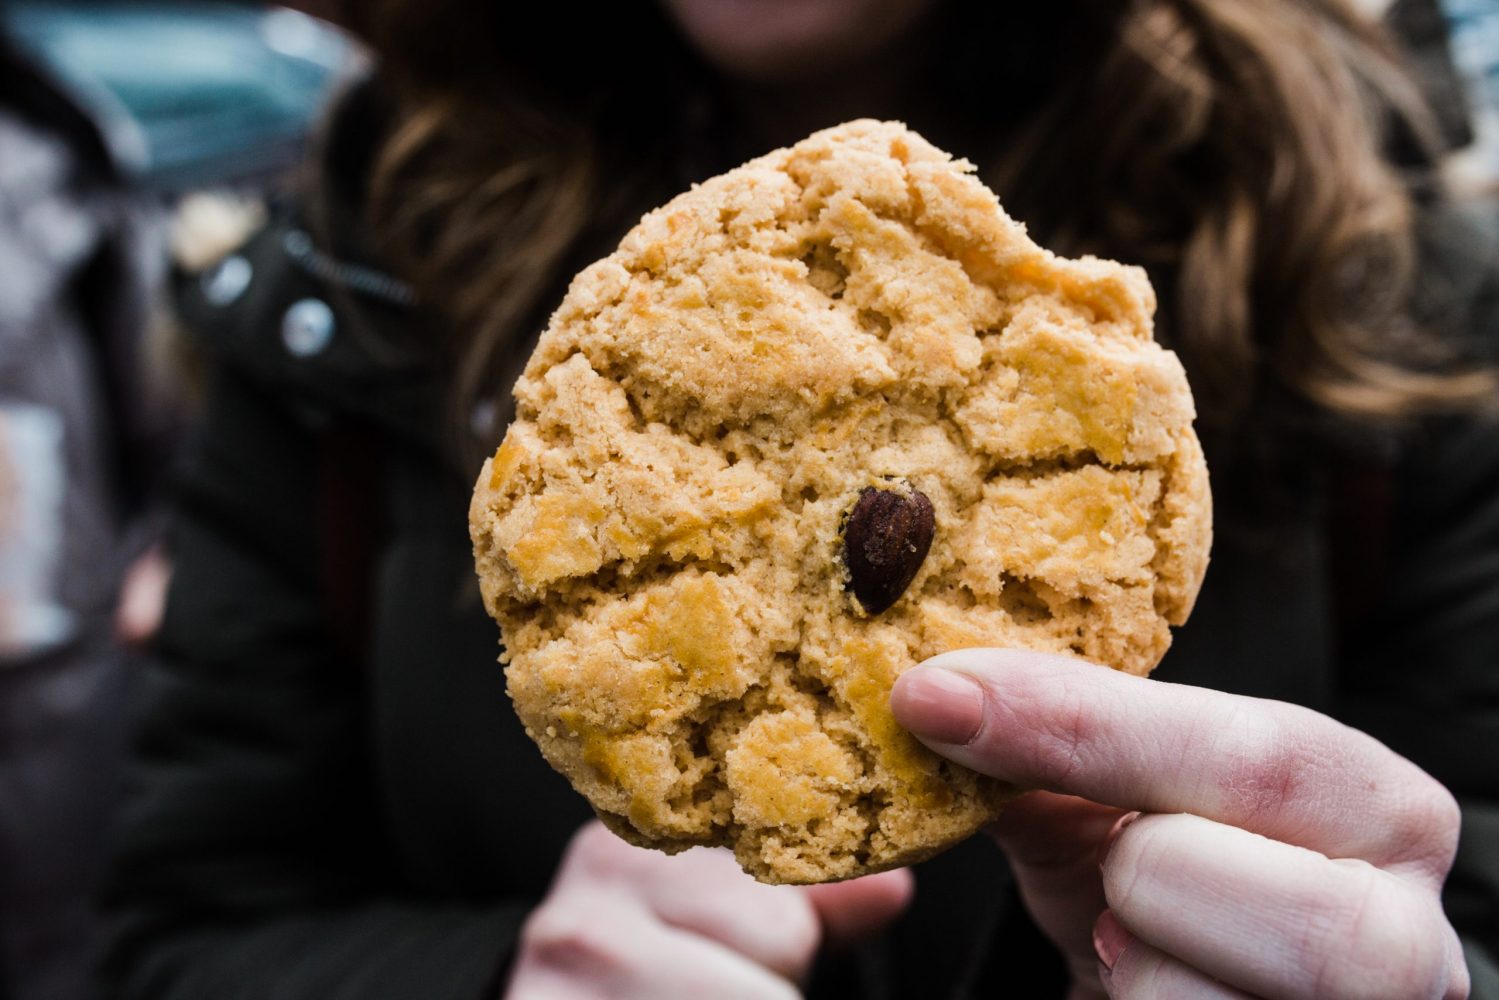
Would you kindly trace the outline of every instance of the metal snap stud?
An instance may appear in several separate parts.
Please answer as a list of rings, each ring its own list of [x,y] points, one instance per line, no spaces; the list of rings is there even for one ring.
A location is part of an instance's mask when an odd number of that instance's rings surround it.
[[[281,333],[283,343],[288,352],[295,357],[303,358],[315,355],[323,351],[331,342],[335,329],[335,319],[332,309],[323,301],[311,297],[297,301],[289,307],[283,318]]]
[[[224,258],[206,272],[200,280],[203,297],[213,306],[224,307],[238,299],[248,287],[253,277],[253,267],[245,257],[235,254]]]

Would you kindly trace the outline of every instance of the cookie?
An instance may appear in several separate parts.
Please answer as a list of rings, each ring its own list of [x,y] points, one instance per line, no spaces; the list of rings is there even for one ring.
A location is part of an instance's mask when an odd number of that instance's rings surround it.
[[[806,883],[840,879],[914,862],[966,837],[994,815],[1014,789],[936,757],[892,718],[887,697],[897,675],[928,656],[963,646],[1006,646],[1069,653],[1138,675],[1149,672],[1190,610],[1207,564],[1211,501],[1187,381],[1176,357],[1152,341],[1153,293],[1142,270],[1103,260],[1062,260],[1035,245],[963,163],[898,124],[858,121],[818,133],[700,185],[645,216],[612,254],[577,275],[515,389],[518,416],[477,481],[469,521],[486,608],[501,625],[509,693],[530,735],[612,829],[633,842],[672,851],[700,844],[731,845],[744,869],[765,882]]]

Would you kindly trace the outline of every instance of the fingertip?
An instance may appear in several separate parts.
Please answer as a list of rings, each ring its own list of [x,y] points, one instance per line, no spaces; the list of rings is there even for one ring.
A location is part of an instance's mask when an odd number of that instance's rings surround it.
[[[855,901],[884,909],[899,909],[909,902],[915,892],[915,878],[909,868],[898,868],[862,876],[844,881],[807,885],[805,891],[818,907],[838,908]]]
[[[1096,920],[1092,933],[1094,949],[1099,962],[1105,970],[1112,972],[1120,956],[1133,940],[1132,936],[1119,922],[1111,910],[1105,908]]]
[[[898,910],[903,910],[913,899],[915,892],[915,876],[909,868],[898,868],[865,877],[881,891],[886,902]]]
[[[1126,812],[1115,821],[1103,838],[1098,849],[1098,861],[1100,870],[1104,869],[1110,853],[1123,831],[1142,817],[1143,813],[1137,810]]]
[[[983,721],[984,695],[982,684],[968,674],[940,665],[925,664],[909,670],[898,679],[891,692],[891,710],[900,724],[924,742],[953,746],[967,745],[977,734]]]
[[[986,692],[997,692],[1003,684],[1002,675],[1012,671],[1034,674],[1044,670],[1070,669],[1082,663],[1074,658],[1022,649],[973,647],[945,652],[916,665],[897,678],[891,692],[891,709],[899,723],[938,752],[971,744],[984,723]]]

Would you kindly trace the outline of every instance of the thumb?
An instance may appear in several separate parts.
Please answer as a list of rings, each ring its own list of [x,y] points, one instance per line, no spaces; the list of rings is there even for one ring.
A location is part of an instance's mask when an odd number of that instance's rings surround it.
[[[914,878],[908,869],[897,869],[842,882],[806,886],[802,889],[820,919],[826,943],[835,947],[850,944],[879,929],[899,915],[906,907],[914,894]]]

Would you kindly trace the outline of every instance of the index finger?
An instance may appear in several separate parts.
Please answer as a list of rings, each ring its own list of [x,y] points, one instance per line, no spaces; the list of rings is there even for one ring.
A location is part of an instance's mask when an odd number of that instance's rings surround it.
[[[1415,766],[1372,738],[1313,711],[1293,705],[1135,677],[1072,658],[1016,650],[972,649],[944,654],[904,673],[892,691],[892,708],[898,720],[935,751],[970,768],[1027,787],[1075,795],[1125,809],[1198,815],[1338,857],[1359,857],[1381,866],[1413,863],[1445,873],[1453,847],[1443,835],[1457,809],[1444,789]]]

